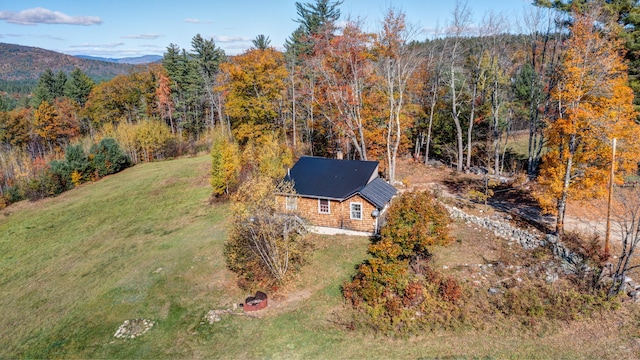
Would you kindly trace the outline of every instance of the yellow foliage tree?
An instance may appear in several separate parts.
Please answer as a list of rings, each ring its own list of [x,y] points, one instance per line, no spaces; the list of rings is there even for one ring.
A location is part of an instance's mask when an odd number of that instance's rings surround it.
[[[546,133],[549,151],[544,157],[538,181],[542,188],[538,198],[544,207],[557,213],[556,233],[562,234],[567,200],[601,196],[605,194],[610,166],[611,140],[617,138],[621,148],[618,160],[619,169],[628,170],[638,164],[638,125],[632,120],[636,117],[632,105],[633,93],[627,84],[628,76],[621,52],[623,48],[621,40],[616,37],[617,32],[599,24],[592,14],[576,14],[564,55],[559,82],[551,94],[557,105],[558,118],[549,124]]]
[[[213,131],[211,151],[212,162],[211,177],[210,181],[213,188],[213,192],[214,196],[229,195],[232,190],[238,185],[241,165],[240,151],[237,143],[230,139],[223,129],[219,128]]]
[[[221,64],[220,82],[224,84],[217,88],[226,94],[226,113],[232,120],[234,126],[245,123],[254,124],[273,124],[278,120],[279,110],[284,98],[285,82],[288,72],[284,64],[284,55],[272,48],[265,49],[253,49],[232,59],[231,62]]]
[[[250,169],[253,174],[276,180],[281,179],[285,175],[287,167],[290,167],[293,163],[293,154],[290,148],[276,136],[270,133],[265,134],[248,143],[244,148],[242,156],[243,168]]]
[[[148,120],[136,125],[136,140],[138,147],[142,154],[145,161],[150,161],[155,158],[159,158],[162,156],[161,152],[172,138],[171,132],[167,125],[162,122],[155,120]]]

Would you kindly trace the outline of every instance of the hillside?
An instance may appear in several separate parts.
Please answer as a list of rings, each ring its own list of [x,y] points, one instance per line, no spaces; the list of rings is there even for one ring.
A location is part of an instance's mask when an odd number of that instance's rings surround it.
[[[423,336],[407,339],[393,339],[372,335],[362,328],[348,328],[351,319],[340,292],[341,284],[353,274],[355,265],[367,257],[368,238],[315,236],[312,240],[315,249],[312,257],[291,284],[270,295],[268,308],[251,316],[243,316],[242,312],[228,313],[211,322],[207,316],[213,310],[229,309],[249,295],[237,287],[234,276],[226,268],[222,253],[228,225],[229,205],[209,203],[210,189],[208,182],[210,157],[202,156],[139,165],[94,183],[86,184],[56,197],[37,202],[20,202],[0,212],[0,307],[3,311],[0,321],[0,358],[350,358],[384,358],[405,359],[430,358],[637,358],[639,348],[637,324],[638,314],[624,310],[577,322],[522,324],[498,317],[503,324],[486,323],[486,329],[461,329],[427,331]],[[450,247],[438,250],[434,260],[440,269],[447,267],[452,274],[488,281],[475,264],[505,256],[509,245],[474,227],[455,222],[453,229],[457,241]],[[117,339],[114,335],[124,320],[150,319],[155,325],[145,334],[133,340]],[[523,262],[529,261],[522,250],[515,250]]]
[[[47,69],[51,69],[55,72],[62,71],[67,73],[78,67],[95,80],[99,80],[110,79],[120,74],[125,74],[135,65],[86,59],[63,54],[52,51],[39,48],[4,43],[0,43],[0,80],[9,81],[14,81],[37,80],[42,72]]]

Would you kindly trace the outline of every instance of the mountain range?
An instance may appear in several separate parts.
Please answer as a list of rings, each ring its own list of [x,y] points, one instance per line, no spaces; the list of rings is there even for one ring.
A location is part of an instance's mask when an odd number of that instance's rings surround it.
[[[74,55],[76,57],[84,59],[94,60],[124,64],[143,64],[152,63],[160,61],[164,57],[157,55],[146,55],[138,57],[114,58],[95,57],[86,55]]]
[[[50,68],[56,74],[59,70],[69,74],[76,66],[96,81],[107,80],[119,75],[128,73],[133,67],[152,62],[158,61],[163,57],[151,55],[134,58],[117,59],[101,58],[86,56],[72,56],[44,49],[0,42],[0,80],[5,82],[37,80],[42,72]]]

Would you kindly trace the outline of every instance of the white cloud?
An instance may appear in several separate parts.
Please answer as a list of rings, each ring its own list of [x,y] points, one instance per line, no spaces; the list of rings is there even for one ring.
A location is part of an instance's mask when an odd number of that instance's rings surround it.
[[[58,37],[57,36],[49,35],[43,34],[45,35],[24,34],[20,34],[9,33],[5,34],[0,34],[0,38],[10,37],[13,38],[40,38],[52,40],[56,40],[61,41],[66,39]]]
[[[101,44],[90,44],[88,43],[76,45],[71,45],[70,48],[80,48],[99,49],[103,49],[116,47],[124,45],[124,43],[122,42],[117,42],[119,43]]]
[[[52,11],[38,6],[37,8],[29,9],[18,12],[0,11],[0,19],[13,24],[26,25],[51,24],[85,25],[85,26],[102,24],[102,20],[98,17],[94,16],[70,16],[57,11]]]
[[[163,50],[167,48],[166,47],[157,45],[147,44],[143,44],[138,47],[142,48],[155,49],[159,49]]]
[[[245,37],[237,36],[213,36],[214,42],[227,43],[250,42],[252,40],[250,39]]]
[[[133,35],[128,35],[122,36],[122,38],[135,39],[143,39],[147,40],[152,39],[156,39],[162,36],[163,35],[157,34],[137,34]]]
[[[203,20],[192,18],[189,18],[185,19],[185,22],[195,24],[209,24],[213,22],[209,20]]]

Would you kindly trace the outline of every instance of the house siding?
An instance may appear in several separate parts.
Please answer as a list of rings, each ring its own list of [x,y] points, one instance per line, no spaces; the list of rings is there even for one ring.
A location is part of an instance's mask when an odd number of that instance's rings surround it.
[[[294,212],[308,221],[311,225],[343,229],[366,232],[375,232],[376,219],[370,215],[375,210],[375,206],[359,195],[355,195],[343,201],[329,200],[330,206],[330,214],[319,214],[319,203],[318,198],[299,197],[297,203],[297,210]],[[350,203],[355,202],[362,204],[362,220],[351,219],[350,212]],[[278,203],[279,209],[284,212],[293,212],[286,209],[286,196],[279,196]]]

